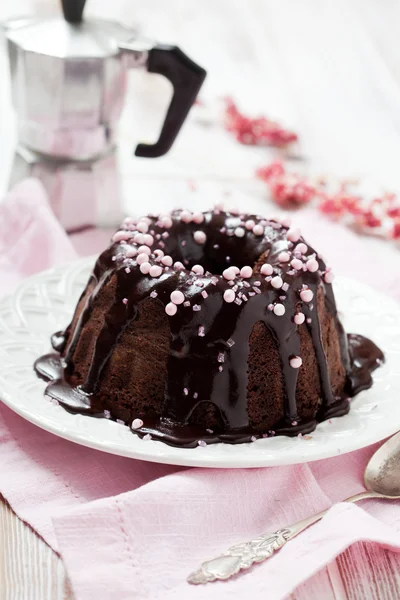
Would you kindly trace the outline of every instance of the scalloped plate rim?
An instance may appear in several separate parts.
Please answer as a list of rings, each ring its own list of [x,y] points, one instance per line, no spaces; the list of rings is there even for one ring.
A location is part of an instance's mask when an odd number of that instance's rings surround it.
[[[175,448],[157,441],[145,441],[132,434],[128,428],[114,422],[80,415],[72,415],[61,407],[52,405],[42,394],[46,384],[37,379],[33,369],[27,378],[28,385],[40,386],[40,393],[35,389],[35,398],[39,403],[39,410],[33,407],[22,391],[3,380],[0,365],[0,398],[9,408],[33,424],[59,437],[84,446],[109,453],[136,459],[174,465],[216,468],[250,468],[294,464],[329,458],[360,449],[385,439],[400,429],[400,401],[395,412],[396,418],[382,419],[378,418],[387,403],[394,409],[396,404],[395,396],[400,392],[400,375],[395,389],[390,392],[390,398],[376,405],[377,409],[372,419],[367,418],[373,411],[368,408],[372,395],[383,391],[385,373],[394,359],[394,354],[400,351],[400,345],[399,350],[388,348],[388,363],[377,371],[378,379],[372,389],[361,393],[353,402],[362,409],[358,414],[356,410],[350,411],[349,415],[320,424],[309,440],[279,437],[259,440],[253,443],[236,445],[218,444],[193,449]],[[59,276],[59,285],[70,272],[75,279],[89,271],[96,257],[91,256],[60,267],[55,267],[25,279],[11,296],[7,296],[0,300],[0,320],[2,308],[16,313],[16,300],[20,311],[20,303],[26,293],[39,283],[48,287],[49,281]],[[387,304],[399,320],[398,331],[400,335],[400,306],[395,301],[363,284],[344,277],[337,277],[336,291],[340,286],[352,288],[358,295],[369,294],[375,305]],[[31,331],[25,328],[25,333],[30,341],[44,342],[50,332],[33,335]],[[73,310],[76,299],[67,299],[64,304],[57,303],[53,310]],[[4,338],[15,343],[15,339],[0,330],[0,350],[5,343]],[[336,431],[328,431],[332,423]],[[80,427],[82,423],[86,424],[84,431]],[[108,436],[105,440],[101,437],[104,433]],[[344,426],[354,423],[350,429]],[[275,447],[285,443],[283,448]],[[17,330],[7,326],[12,332]],[[17,329],[21,336],[21,326]],[[354,436],[354,426],[358,434]],[[339,295],[346,295],[346,290]]]

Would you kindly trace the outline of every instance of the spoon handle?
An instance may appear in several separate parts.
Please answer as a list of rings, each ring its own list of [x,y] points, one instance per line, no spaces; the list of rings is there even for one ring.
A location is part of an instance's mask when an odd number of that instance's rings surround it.
[[[197,571],[190,574],[187,581],[192,584],[203,584],[217,580],[226,580],[237,574],[241,571],[249,568],[254,564],[262,562],[270,557],[284,546],[290,540],[319,520],[327,513],[327,509],[311,517],[305,519],[283,529],[280,529],[273,533],[268,533],[260,536],[252,540],[232,546],[223,554],[213,559],[203,562]],[[365,499],[383,496],[373,492],[362,492],[343,501],[348,502],[356,502]]]

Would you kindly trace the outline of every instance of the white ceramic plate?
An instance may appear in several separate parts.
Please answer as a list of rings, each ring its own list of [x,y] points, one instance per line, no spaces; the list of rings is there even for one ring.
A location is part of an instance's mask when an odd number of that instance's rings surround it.
[[[129,428],[108,420],[70,414],[44,397],[45,383],[37,378],[31,366],[37,357],[49,351],[49,336],[68,324],[77,300],[86,282],[94,260],[86,258],[70,265],[46,271],[26,280],[13,295],[0,301],[0,398],[14,411],[36,425],[56,435],[82,445],[122,456],[163,463],[193,466],[235,468],[268,466],[306,462],[330,457],[364,447],[387,437],[400,429],[400,306],[390,299],[370,288],[348,279],[338,278],[335,284],[336,297],[347,331],[360,333],[372,338],[385,352],[387,363],[374,373],[374,387],[353,399],[350,414],[320,424],[309,439],[280,437],[258,440],[253,443],[234,445],[218,444],[192,449],[173,448],[156,441],[145,441],[130,432]]]

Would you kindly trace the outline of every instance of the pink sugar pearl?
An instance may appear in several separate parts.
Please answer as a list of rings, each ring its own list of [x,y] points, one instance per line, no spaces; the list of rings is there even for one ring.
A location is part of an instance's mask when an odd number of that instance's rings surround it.
[[[325,282],[329,284],[331,284],[333,282],[334,276],[332,272],[330,271],[329,271],[325,273],[324,278]]]
[[[193,222],[197,224],[201,224],[204,220],[204,216],[200,211],[199,213],[195,213],[192,218]]]
[[[262,225],[258,224],[257,224],[253,227],[252,231],[255,236],[259,236],[263,235],[264,231],[264,227]]]
[[[162,270],[161,266],[157,265],[152,265],[150,268],[149,273],[151,277],[158,277],[162,274]]]
[[[245,228],[250,231],[251,230],[253,229],[255,225],[255,221],[251,219],[250,219],[245,222]]]
[[[279,262],[284,263],[289,262],[290,258],[290,254],[289,253],[284,251],[279,254],[278,257]]]
[[[154,249],[154,254],[158,257],[162,257],[164,256],[164,252],[160,249],[156,249],[155,251]]]
[[[175,290],[170,294],[170,298],[172,302],[172,303],[178,305],[183,303],[185,299],[184,295],[181,291],[177,290]]]
[[[138,264],[140,265],[144,263],[148,262],[148,254],[144,252],[140,252],[142,253],[139,253],[136,259],[137,263]]]
[[[232,291],[234,290],[229,289],[225,291],[223,297],[225,302],[230,303],[234,302],[235,298],[235,292]]]
[[[282,226],[290,228],[289,227],[291,226],[292,220],[290,217],[283,217],[281,220],[281,222]]]
[[[145,254],[148,256],[150,256],[151,252],[150,248],[148,246],[144,245],[143,245],[138,248],[138,254],[144,253]]]
[[[199,231],[195,231],[193,237],[194,237],[194,241],[199,244],[204,244],[206,241],[206,235],[203,231],[197,230]]]
[[[161,226],[167,229],[171,227],[173,223],[171,218],[169,216],[165,216],[161,218],[160,221]]]
[[[234,268],[233,270],[230,266],[229,268],[225,269],[222,274],[225,279],[227,280],[231,280],[235,279],[236,274],[235,273]]]
[[[262,274],[267,276],[272,275],[273,271],[273,269],[272,265],[271,265],[267,263],[263,264],[260,271],[261,273]]]
[[[184,270],[185,268],[181,261],[176,261],[174,264],[174,268],[178,270]]]
[[[144,244],[148,246],[152,246],[154,242],[154,240],[153,236],[149,234],[145,234],[144,237]]]
[[[279,303],[277,303],[276,305],[275,303],[274,309],[273,311],[275,315],[279,316],[283,316],[285,313],[285,308],[283,304]]]
[[[187,223],[191,222],[192,218],[192,214],[188,211],[182,211],[180,217],[183,222]]]
[[[233,215],[239,215],[239,208],[237,206],[233,206],[229,208],[227,212],[231,213]]]
[[[129,247],[125,252],[126,257],[129,258],[133,258],[137,253],[137,249],[133,247]]]
[[[296,258],[292,260],[291,263],[290,263],[293,268],[297,270],[301,270],[303,267],[303,263],[300,259]]]
[[[313,292],[309,289],[305,289],[300,292],[300,297],[302,301],[307,302],[311,302],[311,301],[313,298]]]
[[[143,422],[141,419],[134,419],[131,426],[133,430],[134,429],[138,429],[142,427],[144,423]]]
[[[175,315],[177,311],[177,307],[176,305],[172,303],[168,303],[165,308],[165,311],[167,315],[171,316]]]
[[[307,270],[311,272],[315,272],[318,271],[319,267],[319,265],[318,261],[314,258],[315,259],[309,259],[306,263]]]
[[[287,235],[287,239],[292,242],[295,243],[299,240],[301,236],[301,232],[299,228],[292,228],[288,230]]]
[[[133,239],[134,242],[140,245],[144,244],[144,235],[145,234],[139,233],[135,235]]]
[[[141,273],[146,274],[148,274],[150,270],[151,266],[149,262],[142,262],[144,263],[140,264],[140,269]]]
[[[119,230],[113,235],[112,240],[114,243],[116,242],[129,240],[131,237],[131,235],[129,231],[123,230]]]
[[[239,268],[235,266],[231,266],[230,269],[236,274],[234,275],[238,275],[240,273],[240,269]]]
[[[303,313],[299,312],[294,317],[294,321],[296,325],[301,325],[305,320],[305,316]]]
[[[281,277],[280,276],[276,276],[272,278],[271,283],[272,287],[276,288],[274,289],[279,289],[282,287],[283,283],[283,281]]]
[[[249,278],[252,276],[253,272],[252,268],[249,266],[244,266],[240,271],[240,276],[243,278]]]
[[[169,267],[172,266],[173,262],[173,260],[171,256],[167,255],[166,256],[162,256],[161,261],[162,264]]]
[[[241,238],[245,236],[245,229],[244,229],[241,227],[237,227],[234,232],[235,236],[239,238]]]
[[[300,254],[305,254],[308,250],[308,249],[307,245],[303,243],[299,243],[296,247],[295,249],[296,251],[302,253]]]
[[[140,221],[136,226],[136,228],[139,232],[143,233],[147,233],[149,228],[147,223]]]
[[[294,356],[296,357],[291,358],[289,362],[291,367],[296,369],[301,367],[302,365],[302,361],[301,357],[298,356]]]
[[[200,265],[197,264],[193,266],[191,270],[196,274],[201,275],[205,274],[204,273],[204,268]]]

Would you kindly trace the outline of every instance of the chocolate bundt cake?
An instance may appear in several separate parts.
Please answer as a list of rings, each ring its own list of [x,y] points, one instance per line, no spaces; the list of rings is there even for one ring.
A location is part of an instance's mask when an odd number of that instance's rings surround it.
[[[349,397],[372,385],[371,373],[383,359],[383,354],[371,341],[358,335],[346,336],[337,314],[332,285],[332,273],[319,255],[288,222],[267,219],[217,207],[212,211],[201,213],[178,210],[166,215],[126,219],[107,250],[100,255],[67,329],[54,335],[52,341],[55,353],[39,358],[35,364],[37,374],[50,381],[45,392],[70,411],[102,416],[122,421],[140,435],[187,447],[216,442],[244,442],[276,434],[294,435],[311,432],[319,421],[349,412]]]

